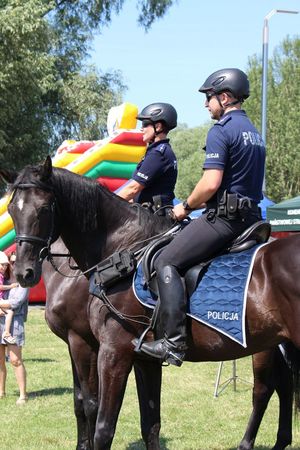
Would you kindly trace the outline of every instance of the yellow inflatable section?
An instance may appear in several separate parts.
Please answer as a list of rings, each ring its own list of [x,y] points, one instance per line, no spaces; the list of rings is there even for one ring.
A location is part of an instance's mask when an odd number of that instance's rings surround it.
[[[98,179],[103,184],[111,190],[115,190],[129,179],[137,164],[144,155],[146,148],[143,142],[141,132],[135,129],[137,122],[136,118],[138,111],[137,106],[129,103],[124,103],[116,107],[111,108],[108,115],[107,122],[108,137],[102,140],[94,141],[80,141],[68,140],[63,142],[52,159],[52,162],[55,167],[62,167],[78,174]],[[0,201],[0,250],[4,250],[12,244],[14,240],[15,234],[12,221],[8,212],[7,207],[9,200],[8,196],[4,196]]]

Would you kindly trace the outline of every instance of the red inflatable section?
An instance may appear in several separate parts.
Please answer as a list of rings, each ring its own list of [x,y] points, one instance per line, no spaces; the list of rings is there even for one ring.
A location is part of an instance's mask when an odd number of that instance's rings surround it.
[[[30,289],[29,296],[29,303],[36,303],[45,302],[46,300],[46,291],[44,283],[42,277],[41,279],[37,285]]]
[[[64,141],[64,143],[57,149],[56,153],[59,154],[66,152],[70,153],[74,153],[78,154],[83,153],[90,148],[94,146],[97,141],[80,141],[76,142]]]
[[[96,144],[96,141],[80,141],[80,142],[73,144],[69,147],[68,152],[68,153],[72,153],[81,154],[85,152],[87,150],[92,147]]]
[[[8,255],[13,252],[15,252],[16,248],[16,244],[12,244],[11,246],[6,248],[5,251],[6,254]]]
[[[142,146],[146,144],[143,141],[143,136],[141,132],[123,131],[122,132],[122,133],[113,138],[110,142],[113,143],[119,143],[123,145],[129,145]]]
[[[114,191],[120,188],[124,183],[128,181],[128,179],[124,178],[117,178],[103,177],[99,177],[97,180],[100,184],[104,186],[109,190],[113,192]]]

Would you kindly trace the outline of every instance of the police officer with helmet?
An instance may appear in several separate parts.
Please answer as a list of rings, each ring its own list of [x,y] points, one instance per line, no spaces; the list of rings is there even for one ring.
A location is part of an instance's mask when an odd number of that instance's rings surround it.
[[[198,91],[206,95],[205,105],[213,119],[217,121],[208,132],[205,149],[206,157],[203,167],[203,175],[192,192],[184,202],[175,206],[173,211],[178,220],[182,220],[188,216],[192,210],[206,206],[204,213],[184,228],[158,256],[155,263],[160,299],[160,318],[163,325],[164,335],[163,339],[142,343],[141,351],[151,356],[178,366],[182,364],[186,349],[186,304],[184,288],[181,277],[188,268],[195,264],[210,258],[226,247],[232,240],[242,233],[245,229],[261,219],[261,213],[258,204],[263,197],[262,190],[265,160],[265,145],[259,133],[241,108],[242,104],[249,96],[249,83],[246,73],[236,68],[217,70],[208,77]]]
[[[138,203],[145,203],[153,205],[155,198],[159,198],[159,206],[173,205],[174,191],[177,178],[177,160],[167,137],[169,131],[173,129],[177,126],[177,113],[174,107],[167,103],[157,102],[146,106],[136,118],[142,121],[143,142],[148,146],[144,157],[137,166],[130,182],[125,185],[117,194],[128,201],[133,200]]]

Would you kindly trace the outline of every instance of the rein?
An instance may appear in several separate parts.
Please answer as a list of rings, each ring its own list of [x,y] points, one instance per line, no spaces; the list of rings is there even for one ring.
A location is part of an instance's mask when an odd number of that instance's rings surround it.
[[[56,253],[51,253],[51,243],[53,242],[54,228],[54,222],[55,210],[57,210],[57,205],[55,197],[51,204],[51,223],[49,236],[46,238],[41,238],[36,236],[25,234],[17,234],[15,240],[21,246],[23,242],[43,243],[44,247],[40,250],[39,257],[39,263],[47,257],[55,271],[66,278],[78,278],[91,272],[96,269],[99,263],[78,274],[68,275],[61,272],[54,262],[53,257],[71,257],[70,253],[66,254]],[[101,296],[104,304],[101,306],[105,306],[113,313],[123,320],[125,320],[140,324],[144,326],[149,326],[149,322],[151,325],[151,319],[144,315],[133,316],[122,313],[115,308],[103,290]],[[173,232],[181,226],[175,222],[175,227],[174,224],[165,231],[150,237],[134,243],[133,249],[128,249],[136,257],[141,257],[145,251],[148,243],[162,236]],[[32,183],[19,183],[15,185],[13,195],[11,201],[12,201],[16,193],[17,189],[22,189],[39,188],[44,191],[53,193],[54,191],[53,187],[39,181]],[[71,270],[77,270],[79,267],[72,267],[69,259],[69,266]],[[144,244],[143,247],[133,251],[139,245]]]
[[[54,262],[53,257],[70,257],[70,254],[55,254],[51,253],[51,248],[49,247],[47,258],[50,262],[55,271],[61,275],[66,278],[78,278],[91,272],[96,269],[100,262],[97,263],[91,267],[84,271],[82,271],[78,274],[70,275],[65,274],[56,266]],[[134,247],[141,244],[147,244],[138,250],[134,251],[131,249],[127,249],[136,257],[142,257],[147,247],[148,243],[155,239],[168,234],[171,232],[176,231],[181,225],[174,226],[173,224],[170,228],[163,232],[153,236],[145,239],[134,244]],[[69,265],[70,269],[74,270],[78,270],[78,267],[73,267]],[[108,258],[112,256],[112,253]]]
[[[55,198],[51,204],[51,223],[50,232],[48,238],[42,238],[26,234],[17,234],[15,240],[20,245],[24,242],[42,243],[45,246],[40,250],[39,257],[39,261],[41,262],[47,257],[55,271],[66,278],[78,278],[91,272],[98,266],[99,262],[81,273],[72,275],[68,275],[61,272],[54,262],[53,257],[65,257],[69,258],[71,257],[70,253],[63,254],[51,252],[51,244],[53,240],[54,226],[54,213],[57,208],[57,204]],[[19,183],[14,186],[14,192],[11,201],[13,200],[17,189],[39,188],[44,191],[53,193],[54,191],[53,187],[46,184],[40,181],[29,183]],[[168,233],[174,228],[174,224],[166,231],[137,242],[134,244],[134,248],[142,244],[147,244],[151,241]],[[142,256],[143,253],[146,247],[146,245],[134,252],[132,248],[128,251],[132,251],[134,256]],[[76,270],[79,268],[70,265],[69,263],[70,270]]]
[[[123,320],[128,321],[142,325],[148,327],[147,330],[149,329],[149,324],[153,323],[152,322],[152,319],[145,315],[129,315],[122,313],[113,305],[104,291],[102,291],[100,295],[103,302],[103,305],[101,305],[99,311],[103,308],[101,307],[107,307],[112,313],[116,314],[119,318]],[[143,320],[137,320],[140,319],[145,319],[145,321]],[[93,295],[93,297],[98,297],[94,295]]]

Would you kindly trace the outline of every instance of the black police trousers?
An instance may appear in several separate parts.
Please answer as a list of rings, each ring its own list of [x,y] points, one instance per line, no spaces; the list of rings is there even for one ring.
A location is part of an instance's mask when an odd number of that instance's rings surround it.
[[[157,272],[167,265],[175,267],[180,275],[183,275],[186,270],[196,264],[211,258],[227,246],[233,240],[254,223],[262,219],[259,213],[249,213],[245,218],[239,217],[233,220],[228,220],[227,218],[205,213],[198,218],[191,221],[162,251],[157,258],[154,265]]]

